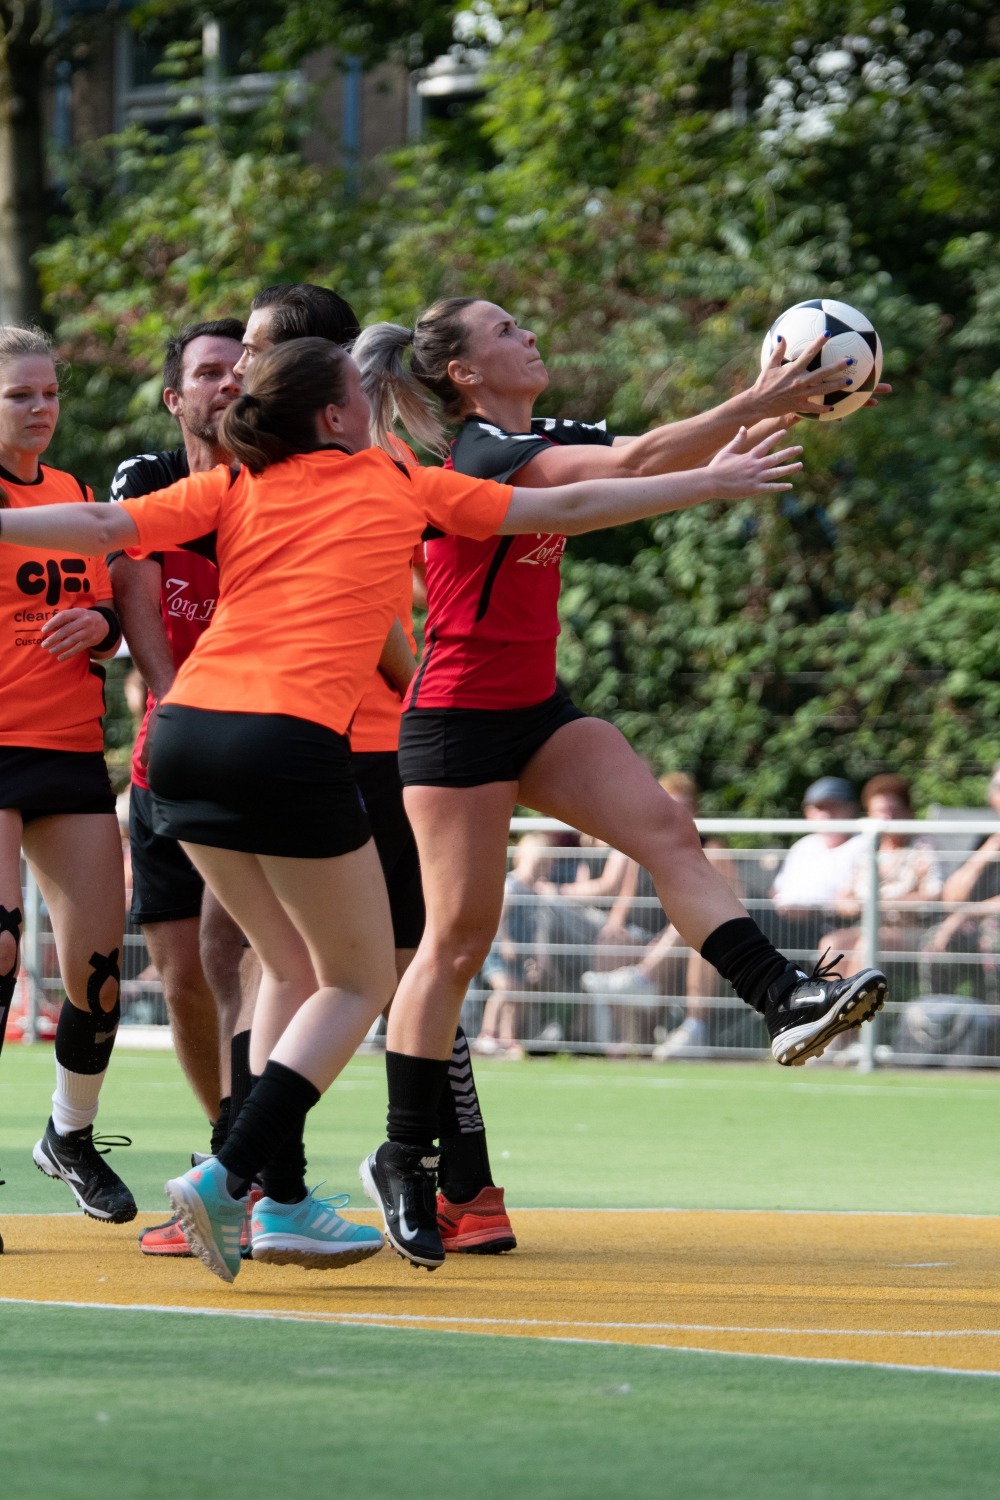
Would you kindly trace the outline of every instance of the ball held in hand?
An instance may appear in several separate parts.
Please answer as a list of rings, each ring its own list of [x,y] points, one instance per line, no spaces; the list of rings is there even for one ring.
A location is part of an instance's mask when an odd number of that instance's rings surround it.
[[[832,335],[808,368],[813,369],[829,366],[846,357],[855,360],[844,376],[853,383],[847,388],[826,393],[825,403],[835,408],[832,412],[803,410],[800,414],[821,421],[838,421],[865,406],[881,377],[883,362],[883,353],[878,334],[866,316],[846,303],[829,299],[813,299],[796,305],[782,313],[765,336],[760,354],[763,369],[774,352],[779,335],[783,338],[785,350],[782,364],[793,363],[816,338],[828,332]]]

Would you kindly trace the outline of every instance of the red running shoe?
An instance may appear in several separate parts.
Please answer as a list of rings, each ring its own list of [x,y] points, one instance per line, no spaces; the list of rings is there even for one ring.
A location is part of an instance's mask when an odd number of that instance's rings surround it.
[[[254,1209],[264,1196],[262,1185],[256,1180],[251,1186],[248,1198],[244,1223],[241,1230],[240,1245],[241,1260],[252,1260],[252,1237],[251,1222]]]
[[[445,1251],[451,1253],[484,1254],[500,1254],[516,1248],[516,1239],[504,1206],[504,1189],[493,1186],[484,1188],[471,1202],[453,1205],[441,1192],[437,1196],[437,1219]]]
[[[186,1239],[178,1217],[175,1216],[163,1224],[147,1228],[139,1235],[139,1245],[143,1254],[191,1258],[193,1254]]]

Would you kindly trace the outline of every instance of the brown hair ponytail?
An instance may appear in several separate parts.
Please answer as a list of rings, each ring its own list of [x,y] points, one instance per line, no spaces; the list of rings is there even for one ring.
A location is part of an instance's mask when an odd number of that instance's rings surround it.
[[[295,339],[271,349],[253,361],[248,372],[245,393],[226,409],[219,424],[220,443],[255,474],[295,453],[314,451],[317,446],[315,415],[330,405],[343,407],[347,400],[347,373],[349,357],[344,350],[325,339],[312,337]]]
[[[363,330],[351,349],[361,371],[362,381],[372,406],[372,434],[374,442],[391,453],[392,426],[398,419],[415,439],[439,454],[447,454],[448,444],[442,421],[457,421],[461,414],[461,396],[447,374],[448,363],[464,354],[468,335],[463,313],[480,298],[464,297],[442,299],[420,316],[413,331],[392,323],[378,323]],[[411,350],[408,370],[403,362],[403,353],[408,346]]]

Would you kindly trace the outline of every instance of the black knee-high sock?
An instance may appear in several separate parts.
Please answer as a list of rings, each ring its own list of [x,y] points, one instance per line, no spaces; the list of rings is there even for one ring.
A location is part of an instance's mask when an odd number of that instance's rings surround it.
[[[6,973],[0,974],[0,1053],[2,1050],[8,1017],[15,992],[20,960],[20,940],[23,915],[19,907],[9,911],[0,904],[0,934],[7,932],[13,936],[15,947],[14,961],[11,967]]]
[[[440,1189],[452,1203],[466,1203],[475,1198],[484,1187],[493,1186],[484,1126],[473,1074],[467,1039],[463,1029],[459,1026],[449,1065],[447,1085],[442,1092],[438,1109],[438,1136],[441,1152],[438,1176]]]
[[[388,1119],[388,1139],[393,1142],[432,1150],[438,1131],[438,1112],[441,1095],[446,1087],[450,1060],[428,1059],[386,1050],[386,1066],[389,1098]]]
[[[303,1136],[306,1116],[303,1110],[300,1126],[290,1134],[284,1144],[275,1152],[264,1166],[261,1173],[264,1194],[277,1202],[291,1204],[301,1202],[309,1195],[305,1182],[306,1160]]]
[[[740,998],[760,1013],[764,1013],[770,987],[787,975],[792,976],[800,971],[772,945],[752,918],[746,917],[724,922],[709,935],[701,949],[702,956],[716,968],[722,977],[730,982]]]
[[[210,1148],[211,1155],[217,1155],[219,1150],[227,1138],[231,1114],[231,1096],[226,1096],[220,1100],[220,1109],[216,1120],[212,1125]]]
[[[56,1133],[64,1135],[89,1127],[96,1116],[100,1090],[108,1066],[120,1020],[120,991],[119,948],[106,955],[95,952],[90,957],[91,974],[87,986],[88,1009],[84,1011],[66,1000],[62,1007],[55,1037],[56,1089],[52,1097],[52,1118]],[[100,1003],[101,990],[110,979],[115,985],[116,1001],[110,1010],[105,1010]]]
[[[295,1071],[271,1059],[237,1117],[232,1120],[227,1140],[218,1153],[218,1159],[230,1176],[230,1192],[240,1197],[253,1180],[297,1134],[300,1140],[306,1113],[319,1101],[320,1093],[310,1081]]]
[[[250,1044],[251,1034],[250,1029],[234,1034],[230,1044],[231,1068],[230,1120],[234,1121],[238,1116],[256,1081],[256,1076],[250,1072]]]

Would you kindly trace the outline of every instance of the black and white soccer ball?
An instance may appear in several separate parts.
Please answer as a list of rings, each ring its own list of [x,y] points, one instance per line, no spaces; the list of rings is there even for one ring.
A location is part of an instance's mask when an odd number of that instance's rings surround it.
[[[800,303],[783,312],[765,336],[761,353],[761,368],[765,367],[774,350],[778,334],[784,338],[786,351],[782,364],[794,361],[817,338],[827,331],[833,335],[808,368],[813,369],[832,364],[845,357],[854,358],[855,364],[846,372],[853,382],[851,387],[827,393],[826,403],[835,406],[835,411],[812,414],[805,410],[800,414],[821,421],[838,421],[858,410],[866,404],[882,375],[883,351],[878,335],[870,321],[856,309],[842,302],[829,299],[815,299]]]

